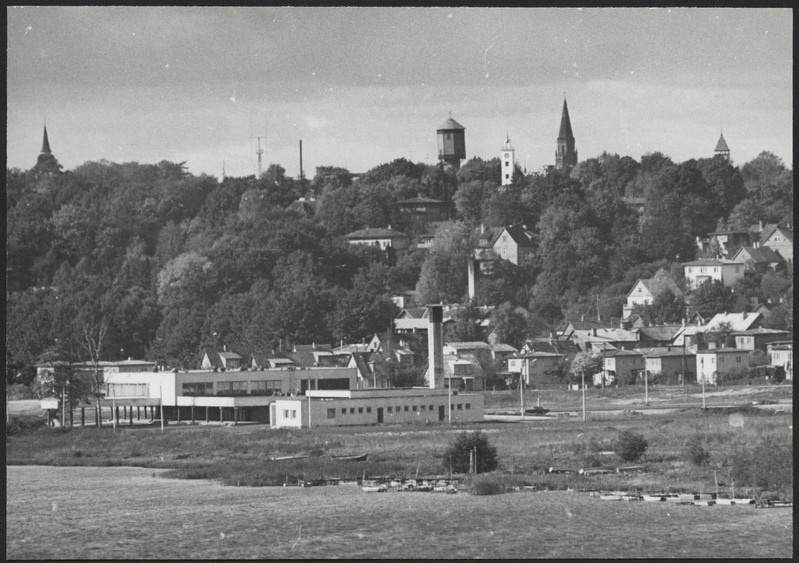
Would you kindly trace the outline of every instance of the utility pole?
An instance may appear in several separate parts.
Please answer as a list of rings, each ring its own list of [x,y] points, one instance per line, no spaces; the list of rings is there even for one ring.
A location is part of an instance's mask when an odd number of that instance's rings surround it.
[[[586,420],[585,399],[585,381],[584,377],[585,373],[584,367],[581,371],[581,376],[582,398],[582,418],[584,422]]]
[[[525,356],[525,367],[524,372],[520,372],[519,382],[520,396],[520,417],[523,418],[524,416],[524,394],[523,390],[524,384],[524,378],[526,374],[529,378],[529,360],[527,356]]]

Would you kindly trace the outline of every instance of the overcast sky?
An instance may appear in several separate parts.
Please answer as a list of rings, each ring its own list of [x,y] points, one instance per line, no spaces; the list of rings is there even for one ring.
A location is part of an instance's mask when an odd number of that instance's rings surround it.
[[[280,163],[292,177],[299,173],[299,140],[303,140],[303,169],[311,178],[317,166],[337,165],[359,173],[396,158],[432,163],[436,162],[436,128],[450,115],[466,128],[466,157],[494,158],[509,134],[519,162],[531,172],[554,163],[555,145],[565,93],[580,160],[608,152],[635,157],[659,150],[677,161],[711,156],[721,130],[739,166],[768,149],[792,167],[793,14],[789,9],[263,8],[7,7],[7,165],[27,169],[37,162],[45,120],[52,150],[66,170],[100,158],[116,162],[186,161],[189,171],[221,176],[224,161],[227,175],[242,176],[257,172],[256,136],[263,136],[264,164]]]

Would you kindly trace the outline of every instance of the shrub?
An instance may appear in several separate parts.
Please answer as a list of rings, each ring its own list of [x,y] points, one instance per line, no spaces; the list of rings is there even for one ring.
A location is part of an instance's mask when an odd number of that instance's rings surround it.
[[[505,493],[507,490],[507,486],[495,478],[481,478],[475,480],[469,484],[469,492],[473,495],[493,495]]]
[[[702,438],[697,435],[693,435],[686,443],[684,451],[686,457],[692,464],[700,466],[708,463],[710,458],[710,452],[704,447]]]
[[[753,447],[738,450],[733,454],[731,462],[731,477],[737,485],[756,487],[780,491],[788,496],[792,495],[793,461],[792,445],[788,443],[779,443],[771,437],[767,437]]]
[[[615,442],[615,450],[621,459],[629,462],[636,461],[642,457],[648,447],[648,443],[644,436],[631,430],[625,430],[620,432]]]
[[[443,457],[444,470],[450,469],[455,472],[464,473],[469,472],[470,452],[476,448],[477,458],[477,473],[487,472],[496,469],[498,465],[497,452],[496,448],[489,444],[487,436],[479,431],[460,434],[447,448]]]

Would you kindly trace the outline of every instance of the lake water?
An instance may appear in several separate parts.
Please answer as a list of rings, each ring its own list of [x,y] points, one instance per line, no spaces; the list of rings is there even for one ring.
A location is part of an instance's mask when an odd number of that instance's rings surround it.
[[[8,466],[7,471],[7,558],[22,559],[82,558],[181,559],[222,558],[466,558],[749,557],[792,557],[793,523],[791,509],[760,510],[744,506],[690,507],[657,503],[601,501],[586,494],[561,492],[516,493],[494,496],[449,495],[428,493],[365,493],[355,486],[299,488],[262,488],[226,487],[214,482],[175,480],[156,477],[160,470],[120,467],[66,467]]]

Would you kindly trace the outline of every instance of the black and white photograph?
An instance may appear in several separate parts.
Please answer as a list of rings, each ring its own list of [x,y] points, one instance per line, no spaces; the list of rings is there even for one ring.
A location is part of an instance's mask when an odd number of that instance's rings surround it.
[[[6,560],[723,559],[793,558],[793,8],[784,7],[194,6],[8,6],[6,10]]]

